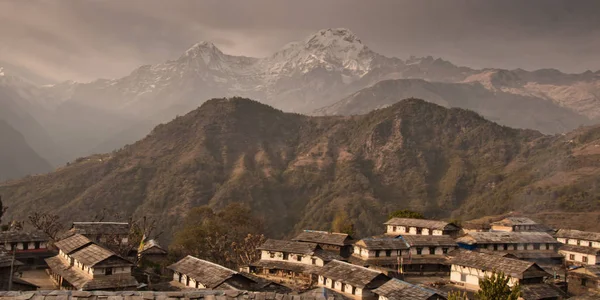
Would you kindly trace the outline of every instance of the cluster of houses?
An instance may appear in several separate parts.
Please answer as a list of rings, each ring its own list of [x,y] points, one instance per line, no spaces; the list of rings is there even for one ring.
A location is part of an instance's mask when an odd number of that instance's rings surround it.
[[[385,223],[384,234],[355,240],[347,234],[321,231],[306,230],[289,240],[267,239],[258,249],[261,258],[236,271],[206,260],[188,256],[168,266],[171,288],[182,291],[209,290],[246,291],[254,293],[295,294],[309,298],[319,294],[327,298],[381,300],[422,299],[446,299],[448,290],[462,290],[472,293],[479,289],[479,282],[485,277],[500,272],[510,277],[509,286],[519,284],[525,300],[566,299],[570,295],[600,295],[600,233],[563,229],[554,231],[525,217],[508,217],[492,224],[460,227],[445,221],[404,218],[394,218]],[[47,272],[57,289],[83,291],[110,291],[139,290],[148,287],[138,282],[134,273],[135,267],[128,256],[121,256],[109,249],[108,244],[128,244],[129,227],[128,223],[92,222],[76,222],[54,245],[54,250],[48,250],[48,238],[40,233],[2,232],[0,238],[4,238],[7,252],[15,256],[0,255],[0,284],[9,283],[12,290],[34,290],[38,287],[10,274],[17,268],[47,266]],[[164,262],[168,253],[154,241],[148,241],[133,254]],[[435,278],[439,281],[434,285],[417,284],[414,278]]]

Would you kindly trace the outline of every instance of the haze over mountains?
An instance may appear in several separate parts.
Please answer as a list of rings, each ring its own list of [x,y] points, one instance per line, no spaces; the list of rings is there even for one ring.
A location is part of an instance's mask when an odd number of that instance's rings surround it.
[[[55,166],[92,153],[109,152],[141,139],[157,124],[167,122],[176,116],[185,114],[212,97],[237,96],[249,97],[283,110],[292,112],[326,114],[346,114],[365,113],[373,109],[389,105],[403,98],[414,96],[449,107],[461,107],[471,109],[503,125],[539,130],[544,133],[562,133],[597,121],[600,114],[600,73],[565,74],[555,70],[541,70],[535,71],[490,69],[478,70],[456,66],[447,61],[427,57],[404,60],[383,56],[373,51],[348,29],[328,29],[319,31],[298,42],[292,42],[270,56],[259,58],[227,55],[210,42],[201,42],[194,45],[177,58],[160,64],[141,66],[129,75],[119,79],[102,79],[87,83],[68,82],[47,86],[38,86],[4,72],[0,79],[0,90],[4,107],[16,107],[24,118],[4,118],[10,125],[23,134],[34,149]],[[395,80],[396,87],[391,87],[391,83],[376,84],[384,80]]]

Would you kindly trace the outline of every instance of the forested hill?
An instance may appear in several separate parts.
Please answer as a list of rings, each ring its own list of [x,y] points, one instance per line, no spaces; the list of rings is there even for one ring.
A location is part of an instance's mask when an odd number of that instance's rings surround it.
[[[600,129],[587,128],[562,136],[545,136],[535,131],[511,129],[488,121],[473,112],[461,109],[449,109],[417,99],[407,99],[389,107],[356,117],[314,117],[285,113],[249,99],[211,99],[197,109],[166,124],[159,125],[144,139],[113,153],[82,158],[52,173],[0,184],[0,192],[10,208],[8,213],[15,218],[25,218],[32,208],[54,212],[70,220],[83,220],[100,210],[158,217],[167,230],[172,230],[191,207],[206,205],[219,208],[233,202],[244,202],[267,221],[268,235],[281,236],[303,228],[328,229],[337,211],[345,210],[354,223],[359,235],[380,233],[386,214],[399,208],[423,212],[428,217],[464,219],[513,210],[530,211],[599,211],[597,175],[600,171]]]

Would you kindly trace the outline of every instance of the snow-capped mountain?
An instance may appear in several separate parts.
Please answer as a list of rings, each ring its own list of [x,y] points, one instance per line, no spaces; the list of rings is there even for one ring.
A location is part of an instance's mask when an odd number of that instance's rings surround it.
[[[540,70],[536,71],[489,69],[478,70],[457,66],[440,58],[429,57],[414,57],[404,60],[379,54],[368,47],[351,30],[339,28],[321,30],[300,41],[289,43],[268,57],[258,58],[231,55],[224,53],[210,42],[200,42],[193,45],[178,57],[160,64],[140,66],[125,77],[114,79],[101,79],[87,83],[68,82],[40,87],[29,84],[8,83],[4,76],[0,76],[0,86],[12,89],[25,101],[45,108],[45,113],[32,113],[53,137],[61,138],[59,144],[66,145],[68,156],[73,157],[87,154],[91,151],[108,151],[140,139],[156,125],[188,112],[210,98],[236,96],[252,98],[286,111],[310,113],[317,109],[329,106],[346,97],[384,80],[409,79],[420,79],[426,82],[456,83],[467,87],[459,89],[469,101],[447,101],[450,106],[469,102],[468,108],[475,108],[484,115],[490,116],[488,104],[494,103],[493,107],[506,105],[508,114],[511,105],[525,98],[548,103],[534,113],[540,121],[533,123],[532,128],[547,132],[557,132],[570,129],[586,120],[596,120],[600,115],[600,73],[565,74],[555,70]],[[446,101],[439,89],[428,91],[428,85],[419,83],[419,93],[413,94],[408,89],[401,93],[406,96],[431,96],[434,102]],[[378,108],[382,101],[372,101],[362,94],[354,100],[373,102],[359,105],[365,110]],[[514,117],[494,114],[496,122],[515,126]],[[476,103],[479,93],[485,93],[486,98],[495,100]],[[557,116],[576,116],[568,120],[556,120]],[[351,111],[338,107],[336,111]],[[395,94],[398,89],[388,89]],[[392,95],[385,100],[395,99]],[[497,98],[489,95],[500,94]]]

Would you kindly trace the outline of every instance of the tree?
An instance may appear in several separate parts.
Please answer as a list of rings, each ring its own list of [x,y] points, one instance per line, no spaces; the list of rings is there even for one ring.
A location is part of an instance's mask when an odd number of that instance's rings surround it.
[[[424,215],[418,212],[416,212],[408,210],[396,210],[388,215],[388,219],[397,218],[406,218],[421,219],[425,219]]]
[[[34,228],[43,232],[50,237],[51,241],[56,242],[59,236],[63,229],[63,225],[57,215],[46,213],[33,212],[28,218],[29,222]]]
[[[2,218],[8,208],[9,207],[4,207],[2,200],[2,196],[0,196],[0,225],[2,221]]]
[[[468,300],[468,298],[466,292],[454,291],[452,291],[448,293],[447,300]]]
[[[508,284],[510,280],[510,276],[506,276],[503,272],[498,272],[500,273],[495,273],[490,276],[486,275],[484,279],[480,281],[479,285],[480,289],[477,294],[478,298],[481,300],[495,300],[499,299],[512,300],[517,300],[521,295],[520,286],[517,284],[511,288]]]
[[[335,216],[332,222],[332,231],[335,232],[345,233],[349,235],[353,235],[354,233],[354,225],[353,223],[349,218],[346,212],[344,211],[338,211]]]
[[[257,260],[259,256],[256,248],[266,240],[262,234],[264,221],[254,216],[249,208],[241,204],[234,203],[227,206],[218,212],[207,206],[193,208],[186,217],[183,223],[182,229],[176,232],[170,250],[180,257],[190,255],[232,268],[236,268]]]

